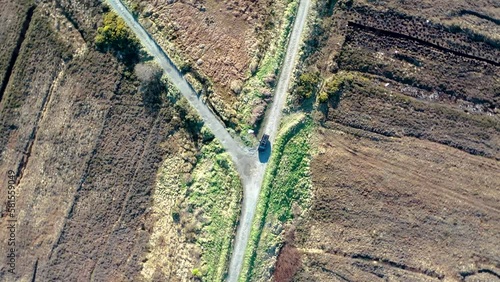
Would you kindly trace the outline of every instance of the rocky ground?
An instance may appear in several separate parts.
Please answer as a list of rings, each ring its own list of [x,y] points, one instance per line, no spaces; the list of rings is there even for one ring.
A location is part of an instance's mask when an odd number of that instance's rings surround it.
[[[407,3],[399,1],[326,1],[318,3],[320,20],[315,24],[305,50],[305,72],[318,72],[323,81],[317,92],[324,91],[327,81],[340,80],[339,87],[319,109],[321,113],[317,118],[321,125],[313,139],[318,151],[311,164],[313,198],[310,210],[284,237],[285,241],[276,265],[275,281],[500,281],[500,249],[496,243],[499,239],[500,195],[499,184],[500,136],[499,103],[500,83],[500,46],[497,36],[499,14],[497,4],[492,2],[442,1]],[[302,100],[302,107],[308,109],[310,102]]]

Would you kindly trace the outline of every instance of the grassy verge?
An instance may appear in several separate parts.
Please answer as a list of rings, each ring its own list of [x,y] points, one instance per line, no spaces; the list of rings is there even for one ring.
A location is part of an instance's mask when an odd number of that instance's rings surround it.
[[[279,246],[282,242],[281,235],[284,224],[290,221],[308,206],[311,185],[310,180],[309,167],[311,152],[310,138],[313,125],[312,121],[300,115],[291,120],[282,130],[273,147],[273,152],[264,181],[251,232],[239,281],[266,281],[270,279],[270,269],[278,252]]]
[[[240,205],[242,194],[242,187],[237,173],[228,155],[224,153],[220,144],[216,140],[201,148],[201,155],[193,172],[193,183],[186,183],[186,196],[189,204],[189,208],[201,215],[199,234],[195,242],[201,246],[202,252],[201,256],[202,262],[199,272],[205,281],[222,281],[227,273],[227,267],[232,247],[231,243],[236,228],[236,224],[240,211]],[[192,270],[194,275],[196,270]]]
[[[278,75],[285,55],[289,36],[292,29],[298,7],[299,1],[295,0],[288,2],[283,18],[283,21],[276,32],[277,39],[272,41],[266,53],[260,63],[254,75],[250,77],[245,84],[240,95],[237,107],[239,113],[238,118],[240,122],[242,141],[253,140],[247,133],[248,129],[254,129],[250,121],[252,117],[252,111],[255,106],[265,98],[265,92],[270,93],[274,90],[274,86],[270,86],[265,80],[270,77]]]
[[[171,203],[166,205],[158,204],[163,210],[163,215],[171,218],[166,223],[171,225],[177,231],[167,236],[175,236],[181,238],[178,246],[168,246],[167,251],[177,250],[178,254],[164,253],[160,250],[155,251],[155,255],[168,256],[172,259],[168,264],[174,265],[174,269],[165,274],[168,278],[176,273],[176,268],[184,268],[193,267],[189,269],[184,269],[180,272],[188,272],[191,278],[206,281],[223,281],[227,274],[227,268],[232,246],[232,241],[236,228],[237,219],[240,212],[240,205],[242,194],[242,187],[238,175],[231,162],[230,158],[224,151],[218,141],[214,140],[204,145],[195,157],[191,148],[167,160],[160,171],[158,179],[157,200],[163,203]],[[165,235],[168,231],[168,227],[161,235]],[[196,165],[190,170],[190,163]],[[186,254],[185,249],[197,251],[190,251]],[[186,259],[191,263],[185,264]],[[167,213],[164,209],[168,209]]]

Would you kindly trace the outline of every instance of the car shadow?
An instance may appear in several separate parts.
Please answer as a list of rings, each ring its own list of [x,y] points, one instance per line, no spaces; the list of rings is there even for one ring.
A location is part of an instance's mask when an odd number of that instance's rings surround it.
[[[267,163],[269,160],[271,153],[272,146],[269,141],[268,143],[265,150],[263,151],[258,151],[259,162],[260,161],[262,163]]]

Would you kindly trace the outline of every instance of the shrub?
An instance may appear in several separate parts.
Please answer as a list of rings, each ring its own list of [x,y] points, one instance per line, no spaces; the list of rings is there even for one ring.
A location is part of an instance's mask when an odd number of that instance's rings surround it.
[[[95,39],[95,45],[102,51],[113,51],[119,58],[124,60],[127,63],[133,63],[137,61],[139,53],[139,43],[126,24],[126,23],[113,12],[109,12],[104,15],[103,22],[103,26],[99,27]]]
[[[299,80],[297,84],[296,93],[301,99],[306,99],[311,97],[315,91],[316,88],[320,80],[319,73],[304,73],[300,75]]]
[[[206,144],[210,143],[215,137],[211,131],[206,127],[205,126],[201,128],[201,133],[202,141]]]
[[[172,217],[175,223],[179,223],[180,221],[180,213],[177,211],[172,211]]]
[[[326,80],[322,90],[319,95],[318,100],[320,103],[324,103],[328,101],[328,100],[336,95],[340,95],[341,92],[344,87],[352,82],[354,78],[351,73],[339,72],[339,73],[330,78]]]
[[[198,268],[194,268],[192,271],[192,275],[197,278],[201,278],[202,277],[202,273]]]

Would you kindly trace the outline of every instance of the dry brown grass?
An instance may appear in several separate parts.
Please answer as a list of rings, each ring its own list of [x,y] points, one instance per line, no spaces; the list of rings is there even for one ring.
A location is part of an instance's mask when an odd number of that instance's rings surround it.
[[[230,89],[230,82],[243,79],[248,68],[252,54],[252,45],[256,40],[253,27],[259,17],[258,10],[260,5],[250,2],[243,2],[238,5],[230,1],[223,2],[213,1],[180,1],[172,3],[162,2],[149,3],[144,1],[139,4],[140,9],[149,17],[144,21],[154,23],[149,29],[153,32],[160,43],[165,47],[169,44],[174,44],[176,49],[174,54],[170,54],[177,63],[188,64],[197,72],[210,79],[214,85],[216,93],[229,101],[233,100],[233,95]],[[179,54],[182,58],[176,58],[175,53]]]
[[[16,275],[12,276],[2,269],[0,276],[1,281],[26,281],[34,279],[44,281],[90,279],[113,281],[138,280],[143,257],[149,239],[152,220],[149,216],[156,171],[163,157],[170,148],[161,144],[169,133],[174,133],[183,126],[180,118],[172,119],[177,110],[165,101],[160,109],[152,111],[145,106],[137,87],[140,83],[126,72],[126,67],[110,54],[98,52],[93,48],[92,28],[98,24],[101,7],[97,2],[91,0],[74,2],[60,1],[62,9],[56,9],[53,2],[41,4],[36,8],[14,69],[0,111],[1,138],[0,149],[0,171],[14,170],[18,173],[17,198],[17,254],[21,258],[16,266]],[[6,195],[6,177],[0,179],[0,193]],[[169,140],[169,147],[177,148],[177,140]],[[1,232],[0,241],[4,242],[8,233]],[[6,251],[7,244],[1,244],[0,251]],[[4,229],[6,221],[2,220],[0,224]],[[6,211],[2,203],[1,212]]]
[[[8,67],[21,34],[22,26],[25,21],[28,9],[29,9],[30,5],[29,1],[17,1],[1,0],[0,3],[1,10],[0,11],[0,24],[2,28],[0,28],[0,42],[2,42],[2,48],[0,48],[0,87],[8,82],[3,81]]]
[[[352,281],[381,281],[385,279],[424,281],[432,281],[444,278],[455,280],[461,278],[461,273],[476,273],[481,269],[489,269],[498,274],[500,267],[500,251],[496,245],[499,240],[500,228],[497,223],[500,219],[500,179],[497,174],[500,169],[498,161],[475,156],[432,142],[409,138],[386,138],[338,126],[337,130],[323,130],[320,135],[319,154],[312,162],[312,173],[314,188],[314,199],[308,220],[298,227],[296,244],[302,253],[304,266],[294,281],[336,281],[343,277]]]

